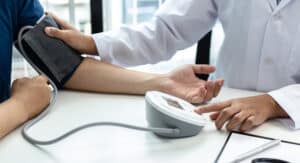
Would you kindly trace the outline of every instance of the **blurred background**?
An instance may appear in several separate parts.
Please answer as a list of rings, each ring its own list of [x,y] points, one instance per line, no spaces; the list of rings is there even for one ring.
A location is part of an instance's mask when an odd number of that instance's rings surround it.
[[[102,7],[99,5],[99,11],[102,11],[103,17],[103,30],[108,31],[112,29],[117,28],[123,25],[137,25],[135,24],[146,22],[150,20],[157,9],[163,4],[164,0],[103,0]],[[82,32],[87,34],[91,34],[92,23],[91,18],[91,4],[90,0],[40,0],[46,11],[52,12],[61,18],[69,22]],[[148,72],[155,72],[160,73],[167,72],[181,65],[195,63],[196,51],[197,46],[195,45],[182,51],[179,51],[172,59],[152,65],[143,65],[135,67],[129,67],[131,69]],[[13,79],[26,76],[33,76],[37,74],[18,53],[14,48],[13,61],[13,72],[12,77]],[[218,22],[213,30],[211,42],[212,45],[210,51],[210,63],[215,66],[216,63],[217,55],[223,40],[224,36],[221,25]]]

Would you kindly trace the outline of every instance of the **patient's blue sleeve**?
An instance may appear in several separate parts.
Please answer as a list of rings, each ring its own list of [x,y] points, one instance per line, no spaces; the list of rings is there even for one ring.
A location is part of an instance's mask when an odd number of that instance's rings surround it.
[[[11,74],[12,60],[12,45],[17,36],[18,32],[22,26],[27,25],[33,25],[43,14],[43,9],[41,5],[38,0],[0,0],[0,102],[2,102],[8,98],[10,93]]]
[[[42,16],[44,12],[43,8],[40,3],[39,0],[17,0],[15,1],[20,1],[18,4],[18,19],[16,28],[17,32],[16,33],[24,26],[29,25],[34,25]]]

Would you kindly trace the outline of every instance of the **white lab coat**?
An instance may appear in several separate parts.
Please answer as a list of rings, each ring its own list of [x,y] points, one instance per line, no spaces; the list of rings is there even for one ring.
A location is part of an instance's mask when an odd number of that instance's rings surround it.
[[[191,46],[212,29],[217,19],[219,19],[223,27],[225,35],[225,39],[219,55],[217,69],[214,78],[225,77],[225,85],[234,88],[253,90],[267,92],[280,104],[291,117],[292,127],[296,128],[300,128],[300,83],[300,64],[300,0],[282,0],[278,6],[275,0],[168,0],[158,11],[152,21],[148,23],[133,27],[123,27],[117,30],[93,35],[95,41],[102,60],[115,64],[122,65],[134,65],[150,63],[155,63],[159,61],[169,59],[177,51]]]

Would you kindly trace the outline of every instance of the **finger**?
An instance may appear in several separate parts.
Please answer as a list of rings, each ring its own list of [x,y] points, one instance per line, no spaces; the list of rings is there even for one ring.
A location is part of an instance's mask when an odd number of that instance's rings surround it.
[[[255,117],[253,116],[249,116],[251,117],[247,118],[240,128],[240,131],[244,132],[249,130],[255,127],[256,127]]]
[[[226,108],[220,112],[220,114],[216,120],[215,124],[218,129],[221,129],[225,123],[229,120],[236,114],[240,112],[242,110],[238,107],[228,107]]]
[[[62,29],[74,29],[74,27],[73,27],[67,22],[59,18],[54,14],[50,12],[48,12],[48,16],[49,14]]]
[[[196,93],[192,98],[191,102],[196,104],[197,102],[198,104],[203,102],[206,95],[206,88],[202,87],[200,87]]]
[[[65,33],[63,31],[57,28],[53,27],[46,27],[45,29],[45,33],[49,36],[58,38],[63,39],[64,37],[63,33]]]
[[[32,79],[45,83],[49,82],[48,81],[48,78],[45,76],[38,76]]]
[[[18,84],[16,83],[20,83],[21,79],[16,79],[13,81],[13,85]]]
[[[24,77],[18,80],[21,82],[26,82],[30,80],[31,80],[31,79],[27,77]]]
[[[22,85],[29,81],[31,79],[27,77],[23,77],[23,78],[16,79],[13,83],[18,85]]]
[[[213,66],[207,65],[192,65],[193,70],[195,74],[208,74],[212,73],[217,69]]]
[[[231,131],[240,127],[241,127],[241,126],[243,123],[250,115],[248,112],[242,111],[234,115],[232,119],[230,121],[226,126],[227,130],[230,131]]]
[[[216,113],[212,113],[210,116],[210,119],[215,121],[218,117],[220,114],[220,112],[214,112]]]
[[[230,106],[231,105],[231,101],[224,101],[226,102],[222,102],[208,105],[202,107],[195,110],[196,113],[200,114],[204,113],[213,112],[219,111],[225,108]]]
[[[205,101],[211,100],[214,96],[214,91],[215,85],[213,81],[208,81],[206,85],[207,93],[205,99]]]
[[[217,79],[219,80],[215,81],[215,86],[216,84],[214,91],[214,97],[217,97],[218,96],[220,92],[222,87],[223,87],[224,81],[224,79]]]

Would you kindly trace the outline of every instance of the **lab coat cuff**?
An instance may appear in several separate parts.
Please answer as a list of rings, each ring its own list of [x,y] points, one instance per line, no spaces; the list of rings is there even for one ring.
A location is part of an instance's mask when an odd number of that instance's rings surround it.
[[[296,99],[292,97],[291,98],[290,89],[288,88],[283,88],[281,89],[269,92],[268,94],[285,110],[288,115],[289,115],[290,119],[280,119],[281,123],[282,122],[289,127],[293,129],[300,129],[300,111],[297,105],[298,102],[294,100]]]
[[[97,34],[93,34],[92,37],[96,45],[97,51],[102,62],[103,61],[108,63],[112,63],[112,58],[110,54],[110,49],[109,51],[111,44],[111,42],[110,44],[108,37],[107,39],[106,33],[99,33]]]

